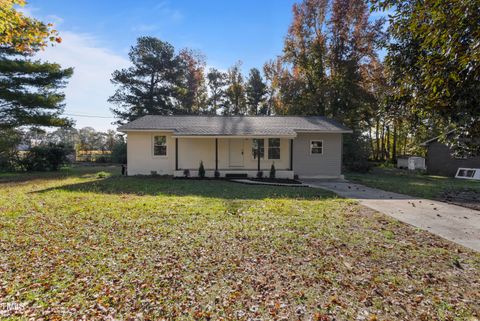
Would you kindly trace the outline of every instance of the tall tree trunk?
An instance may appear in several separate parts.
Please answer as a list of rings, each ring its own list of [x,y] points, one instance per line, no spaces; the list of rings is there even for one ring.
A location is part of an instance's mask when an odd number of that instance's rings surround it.
[[[390,158],[390,127],[391,126],[387,125],[386,130],[387,130],[386,143],[386,160],[389,160]]]
[[[371,150],[372,154],[370,155],[374,160],[375,158],[375,149],[373,140],[372,135],[372,126],[369,125],[369,139],[371,146]]]
[[[375,135],[376,145],[375,160],[379,161],[380,145],[379,136],[379,132],[380,120],[378,116],[376,119],[376,124]]]
[[[381,160],[384,161],[385,159],[385,128],[385,124],[386,123],[382,122],[381,140]]]
[[[397,121],[398,120],[394,119],[393,128],[393,137],[392,152],[392,156],[391,158],[392,162],[395,162],[397,157],[397,134],[398,136],[397,129]]]

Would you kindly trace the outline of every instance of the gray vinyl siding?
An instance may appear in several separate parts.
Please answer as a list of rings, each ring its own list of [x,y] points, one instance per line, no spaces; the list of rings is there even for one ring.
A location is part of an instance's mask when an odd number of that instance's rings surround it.
[[[298,136],[294,139],[293,146],[293,170],[300,178],[305,177],[337,177],[341,175],[342,159],[342,134],[331,134],[325,133],[320,134],[298,133]],[[323,154],[310,154],[310,142],[313,140],[323,140]]]
[[[452,150],[446,145],[439,142],[431,142],[428,146],[426,161],[427,173],[435,175],[449,176],[454,177],[459,167],[474,168],[480,168],[480,156],[469,158],[464,159],[460,159],[452,157]]]

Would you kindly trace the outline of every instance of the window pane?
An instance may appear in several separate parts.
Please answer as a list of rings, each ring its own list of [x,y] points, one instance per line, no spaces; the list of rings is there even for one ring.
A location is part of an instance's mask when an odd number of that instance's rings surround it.
[[[154,146],[154,155],[159,156],[165,156],[166,154],[166,146]]]
[[[280,145],[280,139],[278,138],[270,138],[269,141],[269,147],[278,147],[279,149]]]
[[[322,154],[323,152],[323,142],[321,141],[312,141],[311,144],[311,153],[314,154]]]
[[[154,139],[154,144],[157,145],[166,145],[166,137],[164,136],[155,136]]]
[[[280,148],[269,148],[269,156],[268,154],[269,159],[280,159]]]
[[[257,159],[258,147],[259,145],[260,149],[260,158],[263,159],[264,157],[264,139],[253,139],[252,142],[252,155],[254,159]]]
[[[166,156],[167,151],[166,140],[166,136],[154,136],[154,147],[153,145],[154,156]]]
[[[271,138],[269,139],[268,154],[268,158],[271,159],[280,159],[280,139],[278,138]]]

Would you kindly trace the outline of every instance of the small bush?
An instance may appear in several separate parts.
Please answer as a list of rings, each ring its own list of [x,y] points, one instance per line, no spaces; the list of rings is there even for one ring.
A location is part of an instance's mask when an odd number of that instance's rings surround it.
[[[270,169],[270,172],[269,177],[272,179],[274,179],[276,175],[276,170],[273,162]]]
[[[109,173],[102,171],[103,172],[99,172],[96,174],[96,178],[98,179],[101,179],[109,177],[110,175]]]
[[[45,145],[33,147],[26,153],[25,157],[23,157],[22,162],[23,167],[28,171],[57,171],[60,167],[68,162],[68,156],[72,151],[72,150],[61,145],[49,144],[50,145]]]
[[[198,172],[198,174],[200,178],[204,178],[205,176],[205,169],[203,164],[203,160],[202,162],[201,160]]]
[[[189,169],[185,169],[183,172],[184,177],[190,177],[190,170]]]
[[[122,164],[126,164],[127,162],[127,145],[126,143],[122,141],[118,141],[113,145],[111,153],[111,161],[115,163]]]
[[[262,177],[263,179],[263,171],[258,171],[257,174],[257,178],[261,179]]]

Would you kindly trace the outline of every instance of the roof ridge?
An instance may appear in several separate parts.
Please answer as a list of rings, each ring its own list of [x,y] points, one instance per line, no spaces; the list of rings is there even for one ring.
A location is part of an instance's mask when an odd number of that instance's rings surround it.
[[[230,116],[226,115],[146,115],[131,122],[119,127],[119,131],[130,130],[155,130],[153,129],[174,130],[180,132],[192,134],[215,134],[258,133],[274,132],[280,134],[292,131],[312,131],[335,132],[352,132],[347,127],[332,119],[322,116],[276,115],[234,115]]]
[[[138,118],[136,119],[139,119],[145,117],[212,117],[212,118],[216,117],[220,118],[239,117],[244,117],[259,118],[280,117],[278,118],[285,117],[314,117],[329,118],[323,115],[154,115],[150,114],[152,115],[145,115]]]

